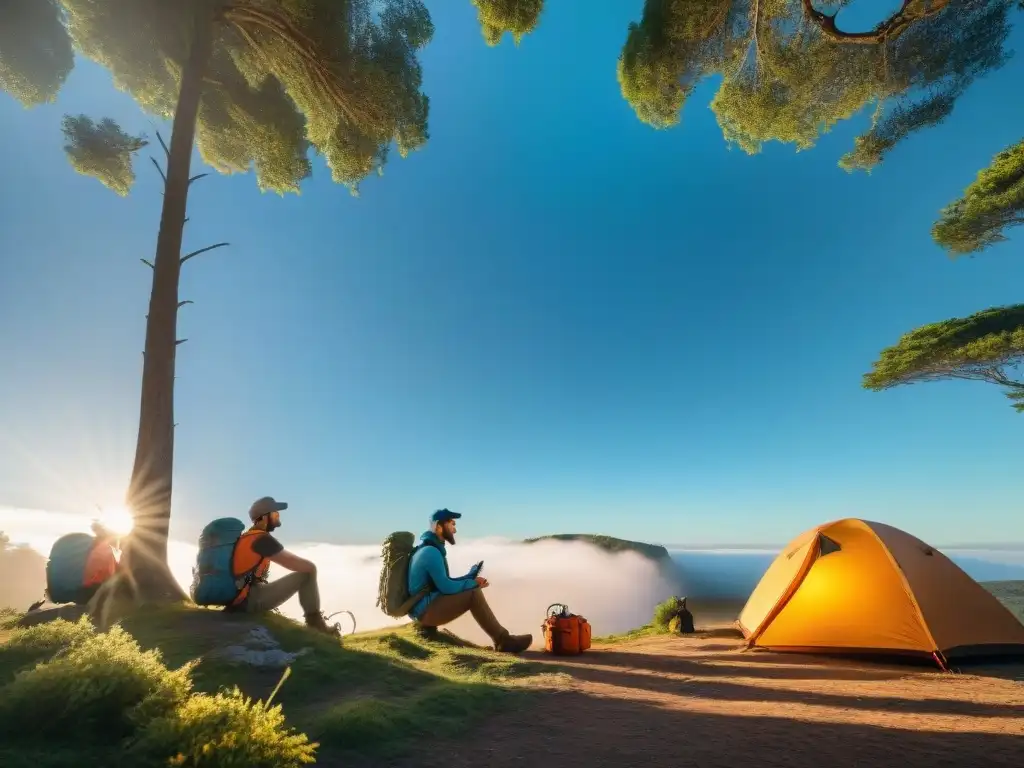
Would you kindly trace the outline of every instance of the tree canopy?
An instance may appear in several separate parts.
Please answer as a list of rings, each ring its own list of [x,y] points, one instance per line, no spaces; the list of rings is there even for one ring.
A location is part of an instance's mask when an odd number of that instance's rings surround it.
[[[26,107],[30,107],[53,101],[73,67],[73,48],[62,21],[62,10],[59,0],[5,0],[0,6],[0,89],[9,93]]]
[[[174,386],[177,351],[177,317],[181,266],[192,257],[223,244],[181,254],[185,222],[193,145],[197,145],[204,160],[223,174],[254,170],[260,189],[294,193],[311,172],[310,149],[324,158],[334,180],[356,191],[362,178],[381,172],[393,143],[403,156],[427,142],[428,98],[421,92],[422,74],[416,54],[434,35],[430,16],[420,0],[60,0],[5,0],[0,6],[0,84],[28,106],[53,99],[73,65],[72,48],[108,69],[116,87],[130,94],[145,113],[174,121],[166,156],[161,217],[153,261],[143,260],[153,271],[144,350],[138,441],[127,501],[137,521],[124,554],[126,583],[142,602],[184,597],[166,564],[174,454]],[[110,120],[78,115],[64,118],[65,150],[76,170],[95,177],[119,194],[127,194],[135,178],[131,157],[146,142]]]
[[[1016,144],[997,154],[990,165],[978,173],[976,179],[966,189],[962,197],[943,209],[932,230],[933,239],[953,256],[977,252],[1006,239],[1004,232],[1007,228],[1024,223],[1024,139]]]
[[[903,335],[895,345],[884,350],[870,372],[864,375],[863,386],[867,389],[878,391],[902,385],[928,381],[954,379],[986,381],[1004,387],[1016,410],[1024,413],[1024,382],[1011,376],[1011,372],[1024,361],[1024,304],[991,308],[963,318],[956,318],[923,326]]]
[[[189,19],[199,6],[219,6],[213,52],[204,77],[196,136],[203,160],[224,174],[255,170],[260,189],[294,193],[312,170],[308,156],[311,148],[325,159],[334,180],[355,190],[362,179],[383,169],[392,141],[403,156],[427,142],[428,99],[421,91],[422,73],[415,53],[432,38],[433,25],[420,0],[388,0],[380,10],[374,0],[224,0],[186,0],[176,3],[150,0],[10,0],[0,8],[0,85],[28,106],[53,99],[72,67],[72,48],[109,69],[117,87],[127,92],[151,115],[169,119],[174,113],[189,43]],[[77,170],[95,176],[122,195],[134,176],[125,166],[128,148],[140,141],[105,119],[92,126],[70,117],[69,155]]]
[[[499,44],[505,33],[509,33],[517,45],[523,37],[536,29],[544,6],[544,0],[472,0],[473,5],[477,8],[478,18],[483,36],[488,45],[495,46]]]
[[[62,129],[67,143],[64,148],[70,163],[79,173],[92,176],[121,196],[127,195],[134,183],[133,154],[148,144],[142,137],[132,136],[124,132],[112,119],[104,118],[98,124],[86,115],[68,116],[63,119]]]
[[[646,0],[640,22],[631,24],[617,65],[621,91],[640,119],[658,129],[677,125],[686,99],[702,80],[716,74],[723,78],[711,105],[726,140],[749,153],[757,153],[765,142],[777,141],[807,150],[823,133],[867,107],[874,107],[871,126],[839,162],[845,170],[871,170],[903,138],[921,128],[941,122],[970,82],[1005,62],[1004,44],[1009,30],[1007,0],[904,0],[900,9],[869,32],[851,32],[839,28],[835,14],[825,14],[809,0]],[[831,7],[840,8],[849,2],[832,2]]]

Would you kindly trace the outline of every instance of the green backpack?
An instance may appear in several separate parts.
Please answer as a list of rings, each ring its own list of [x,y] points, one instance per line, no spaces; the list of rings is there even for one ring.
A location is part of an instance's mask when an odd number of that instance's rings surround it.
[[[415,545],[415,535],[409,532],[394,532],[386,538],[382,546],[382,568],[379,583],[377,605],[388,616],[396,618],[404,618],[418,601],[428,594],[430,590],[429,585],[414,595],[410,595],[408,589],[408,580],[409,566],[413,553],[420,548]]]

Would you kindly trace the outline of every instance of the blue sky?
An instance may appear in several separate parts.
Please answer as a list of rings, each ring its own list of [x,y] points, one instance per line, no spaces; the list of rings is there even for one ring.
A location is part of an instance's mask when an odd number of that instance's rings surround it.
[[[176,405],[178,426],[173,535],[192,538],[211,517],[244,514],[251,499],[270,493],[291,502],[288,536],[354,543],[376,542],[395,529],[417,529],[438,505],[463,511],[467,536],[589,531],[669,543],[779,543],[823,520],[850,515],[889,521],[935,543],[1024,540],[1021,502],[1024,422],[996,387],[946,382],[871,394],[859,382],[880,350],[917,325],[1021,300],[1024,270],[1019,237],[972,260],[949,261],[928,236],[934,217],[999,150],[1021,137],[1024,101],[1010,98],[1023,73],[1020,57],[971,87],[945,124],[906,141],[871,176],[847,174],[835,166],[868,116],[842,124],[806,153],[775,144],[753,158],[726,146],[708,104],[717,83],[698,88],[676,129],[658,132],[640,123],[620,95],[614,67],[630,21],[640,19],[641,0],[581,15],[568,3],[549,3],[538,30],[518,46],[485,47],[470,3],[431,2],[437,35],[422,57],[431,110],[429,144],[407,160],[395,159],[353,199],[320,164],[299,198],[260,194],[252,176],[207,177],[193,188],[186,248],[228,239],[233,246],[188,262],[181,297],[196,301],[182,312]],[[72,171],[61,152],[60,117],[64,111],[116,116],[127,128],[152,132],[152,125],[99,68],[80,61],[57,104],[29,111],[0,94],[0,354],[0,505],[81,512],[124,493],[134,452],[144,321],[151,273],[138,260],[152,256],[160,207],[158,179],[144,154],[137,166],[141,183],[126,200]],[[1024,48],[1019,22],[1010,48]]]

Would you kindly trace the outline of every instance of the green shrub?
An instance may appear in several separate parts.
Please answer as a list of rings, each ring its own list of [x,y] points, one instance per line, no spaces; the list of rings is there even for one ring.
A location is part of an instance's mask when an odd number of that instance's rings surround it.
[[[0,743],[23,744],[26,758],[43,742],[49,751],[73,759],[77,749],[95,757],[97,748],[105,755],[103,763],[125,762],[134,766],[172,766],[242,768],[294,768],[314,761],[315,746],[306,736],[285,728],[282,710],[243,697],[237,689],[212,695],[191,693],[194,661],[172,671],[164,664],[160,650],[143,651],[136,640],[119,626],[98,634],[86,618],[75,624],[61,620],[14,632],[0,649],[0,665],[21,665],[21,670],[0,689]],[[0,763],[8,763],[17,753],[0,754]],[[63,763],[47,759],[38,765]]]
[[[655,607],[653,617],[652,624],[654,628],[661,632],[668,632],[671,619],[675,614],[678,606],[676,597],[671,597],[666,600]]]
[[[150,720],[168,713],[185,700],[191,689],[191,663],[177,670],[170,670],[162,663],[160,651],[142,651],[135,640],[118,626],[103,634],[95,634],[74,644],[53,658],[21,672],[0,690],[0,733],[12,738],[50,739],[56,743],[78,742],[97,743],[115,741],[131,734]]]
[[[293,768],[315,762],[316,743],[308,743],[308,737],[285,727],[285,720],[279,705],[271,706],[246,698],[236,689],[213,695],[195,693],[168,715],[153,720],[129,750],[130,764],[149,763],[194,768]]]
[[[8,682],[14,673],[42,661],[49,660],[59,653],[86,641],[95,635],[94,626],[84,617],[75,624],[63,619],[22,629],[13,629],[8,639],[0,648],[0,684]]]

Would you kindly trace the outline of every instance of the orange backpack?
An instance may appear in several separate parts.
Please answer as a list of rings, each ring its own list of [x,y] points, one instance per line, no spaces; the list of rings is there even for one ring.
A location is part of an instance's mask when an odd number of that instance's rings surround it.
[[[547,617],[542,627],[545,645],[545,651],[557,655],[578,655],[591,647],[591,625],[584,617],[570,613],[567,605],[555,603],[547,608]]]

